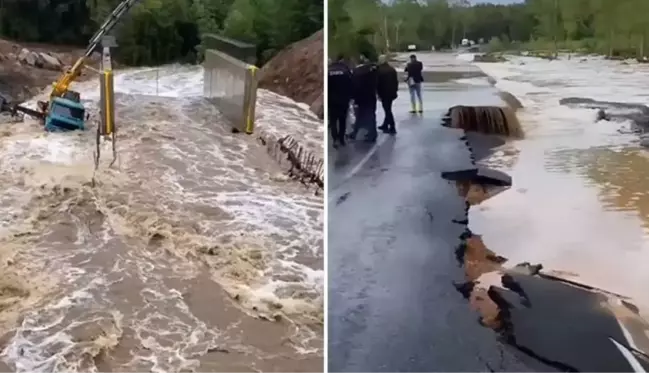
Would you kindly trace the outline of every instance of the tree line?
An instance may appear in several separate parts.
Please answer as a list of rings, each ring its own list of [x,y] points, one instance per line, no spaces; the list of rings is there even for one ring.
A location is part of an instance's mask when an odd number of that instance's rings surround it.
[[[472,5],[466,0],[329,0],[330,53],[343,53],[351,57],[360,53],[370,56],[380,52],[404,50],[408,44],[416,44],[419,49],[442,49],[457,46],[465,38],[476,42],[483,41],[492,50],[543,50],[553,53],[563,50],[602,54],[612,56],[646,58],[649,35],[649,0],[528,0],[522,3],[507,5],[484,4]]]
[[[323,27],[323,0],[141,0],[119,24],[115,33],[118,42],[117,57],[120,62],[129,65],[156,65],[175,61],[197,62],[201,34],[214,33],[257,45],[259,63],[265,62],[285,46],[310,35]],[[18,41],[85,46],[102,22],[118,4],[121,0],[0,0],[0,36]]]

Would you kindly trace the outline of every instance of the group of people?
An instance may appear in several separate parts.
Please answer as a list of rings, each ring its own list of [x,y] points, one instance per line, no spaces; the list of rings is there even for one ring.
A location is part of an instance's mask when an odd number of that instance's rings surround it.
[[[344,58],[341,54],[337,59],[329,64],[328,73],[328,101],[329,123],[334,148],[345,145],[347,139],[355,140],[359,131],[364,128],[367,132],[365,142],[376,142],[378,135],[377,129],[392,135],[396,134],[396,125],[394,116],[392,112],[392,104],[398,96],[399,80],[397,72],[388,62],[386,56],[379,56],[378,63],[373,63],[363,56],[360,57],[360,64],[354,68],[350,68]],[[410,92],[411,106],[411,113],[423,113],[421,90],[423,65],[414,55],[410,55],[410,60],[405,69],[405,80]],[[385,114],[383,124],[377,128],[376,117],[377,100],[381,102]],[[355,124],[352,131],[347,134],[347,122],[350,106],[354,109]]]

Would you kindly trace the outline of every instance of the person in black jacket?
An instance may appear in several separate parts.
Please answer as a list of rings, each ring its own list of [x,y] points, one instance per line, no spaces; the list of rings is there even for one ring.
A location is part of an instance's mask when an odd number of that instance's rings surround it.
[[[392,111],[392,107],[393,101],[398,97],[398,76],[396,71],[387,61],[387,57],[383,55],[379,57],[378,76],[378,95],[381,101],[385,116],[383,124],[379,127],[384,133],[396,134],[395,121]]]
[[[423,108],[421,86],[423,79],[422,70],[423,72],[423,64],[418,60],[414,54],[410,56],[410,60],[405,69],[406,75],[406,79],[409,89],[411,101],[411,109],[410,113],[423,113]],[[416,105],[416,99],[417,99],[419,106]]]
[[[361,56],[361,63],[352,71],[353,87],[353,96],[354,102],[357,107],[356,116],[356,124],[350,138],[355,139],[359,130],[363,127],[368,131],[364,141],[371,142],[376,141],[377,137],[376,117],[377,95],[378,74],[376,65],[363,56]]]
[[[339,55],[336,61],[330,64],[328,68],[328,110],[329,124],[334,148],[345,145],[346,127],[347,116],[352,96],[352,74],[350,69],[346,64],[342,55]]]

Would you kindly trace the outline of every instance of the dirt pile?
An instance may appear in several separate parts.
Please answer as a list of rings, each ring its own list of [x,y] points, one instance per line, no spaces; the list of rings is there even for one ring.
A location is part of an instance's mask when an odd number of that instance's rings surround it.
[[[323,81],[324,35],[322,29],[311,36],[307,38],[290,45],[272,59],[261,69],[259,87],[270,90],[281,95],[289,97],[294,100],[308,104],[313,112],[322,118],[324,114],[324,106],[323,96],[324,86]]]
[[[44,88],[56,80],[66,68],[72,65],[84,52],[82,48],[63,46],[57,46],[29,43],[18,43],[0,38],[0,94],[7,96],[14,101],[24,101],[39,93]],[[95,76],[87,69],[82,74],[82,80]],[[97,62],[93,58],[93,66]]]

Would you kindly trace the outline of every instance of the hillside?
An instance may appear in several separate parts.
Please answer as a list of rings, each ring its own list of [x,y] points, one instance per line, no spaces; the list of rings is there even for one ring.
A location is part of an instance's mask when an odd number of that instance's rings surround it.
[[[324,82],[323,84],[324,34],[322,29],[309,37],[288,46],[261,68],[259,87],[270,90],[281,95],[289,97],[296,101],[308,104],[313,112],[322,118],[324,114],[323,99]]]

